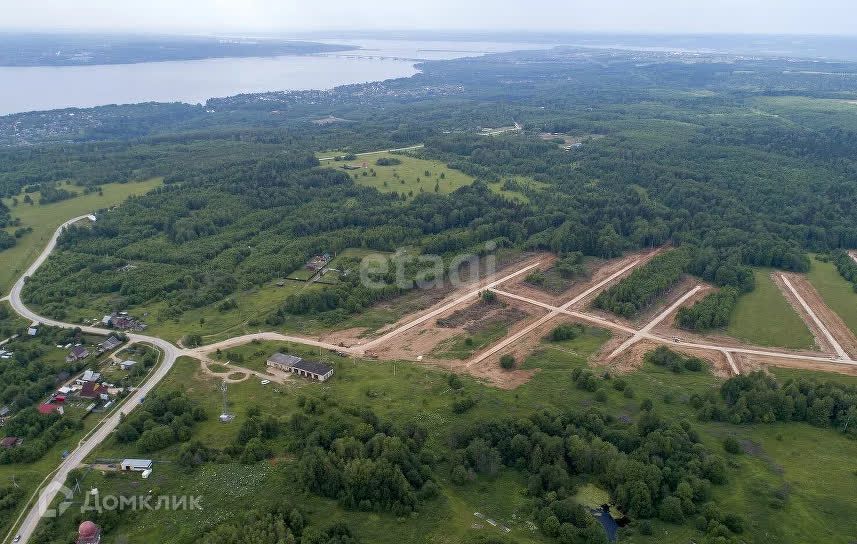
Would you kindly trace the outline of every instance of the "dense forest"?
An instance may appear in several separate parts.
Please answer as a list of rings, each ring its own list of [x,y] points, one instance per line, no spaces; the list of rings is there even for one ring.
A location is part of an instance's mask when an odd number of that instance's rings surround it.
[[[781,381],[760,371],[751,374],[732,377],[720,387],[719,394],[715,392],[705,396],[695,396],[690,401],[697,409],[700,420],[728,421],[735,424],[766,423],[799,421],[820,427],[833,427],[852,438],[857,438],[857,387],[844,385],[838,382],[803,378]]]
[[[684,306],[678,310],[675,321],[678,326],[684,329],[695,331],[705,331],[724,327],[729,324],[732,311],[737,303],[739,292],[734,287],[728,286],[709,294],[689,308]]]
[[[679,67],[656,55],[644,69],[619,58],[610,59],[611,72],[589,63],[603,54],[559,51],[509,54],[427,64],[423,75],[369,87],[351,86],[324,93],[265,94],[266,100],[310,117],[325,107],[356,121],[342,126],[261,122],[252,96],[223,100],[216,107],[234,111],[243,129],[211,118],[203,128],[134,139],[13,149],[0,152],[0,188],[13,195],[26,186],[71,179],[83,186],[164,175],[167,186],[106,215],[91,229],[71,229],[61,240],[61,250],[28,284],[24,297],[57,318],[81,297],[112,294],[114,306],[131,307],[156,301],[168,302],[163,319],[230,297],[236,292],[291,273],[314,253],[356,247],[387,251],[406,245],[442,255],[469,252],[490,239],[500,245],[610,258],[630,250],[671,244],[692,250],[681,271],[745,293],[753,288],[752,266],[770,266],[802,272],[809,268],[805,250],[821,251],[857,245],[853,166],[845,151],[825,155],[807,147],[805,133],[815,127],[821,114],[801,103],[792,110],[763,94],[741,94],[739,80],[751,77],[730,66],[726,80],[714,76],[727,68],[714,62]],[[347,173],[319,168],[310,151],[341,148],[360,150],[425,142],[422,157],[437,159],[477,178],[474,184],[451,195],[424,193],[412,199],[357,186]],[[291,314],[320,314],[332,322],[401,291],[371,292],[353,282],[292,298],[264,319],[275,326]],[[626,316],[639,311],[668,285],[621,300],[599,301]],[[778,130],[777,145],[723,139],[731,129]],[[481,137],[466,127],[507,124],[514,117],[527,128],[521,135]],[[539,136],[540,130],[588,136],[584,144],[569,151]],[[526,83],[509,89],[510,100],[486,99],[510,70]],[[697,309],[712,314],[697,321],[721,322],[730,299],[722,296]],[[749,120],[743,112],[761,106],[801,120],[800,128],[765,115]],[[847,140],[857,121],[846,111],[827,137]],[[528,201],[513,203],[489,191],[496,183],[522,191]],[[814,97],[831,91],[794,77],[792,92]],[[740,61],[774,75],[775,61]],[[450,82],[463,80],[473,85],[445,94]],[[707,89],[707,95],[690,98],[688,89]],[[578,78],[570,81],[563,74],[579,68]],[[770,85],[786,84],[771,74]],[[138,268],[119,272],[129,262]]]
[[[636,424],[618,422],[594,409],[563,413],[550,411],[538,412],[525,419],[487,421],[453,433],[452,481],[463,483],[469,479],[495,475],[504,466],[527,474],[527,494],[535,498],[533,516],[544,534],[564,544],[592,544],[608,542],[604,531],[584,507],[572,499],[579,478],[589,478],[610,491],[611,497],[623,513],[638,521],[656,517],[675,524],[692,518],[713,541],[738,542],[736,536],[744,531],[744,521],[737,513],[723,512],[712,500],[712,487],[727,482],[727,469],[724,460],[702,448],[695,430],[688,423],[665,420],[652,411],[644,411]]]

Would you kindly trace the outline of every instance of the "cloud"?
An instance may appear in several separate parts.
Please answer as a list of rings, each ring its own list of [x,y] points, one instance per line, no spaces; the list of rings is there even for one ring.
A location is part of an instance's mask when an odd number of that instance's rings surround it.
[[[284,32],[325,30],[404,29],[591,31],[610,31],[648,33],[759,33],[854,34],[853,21],[857,19],[857,5],[850,0],[652,0],[433,0],[429,2],[409,2],[404,0],[93,0],[0,0],[0,28],[18,30],[50,30],[146,32]]]

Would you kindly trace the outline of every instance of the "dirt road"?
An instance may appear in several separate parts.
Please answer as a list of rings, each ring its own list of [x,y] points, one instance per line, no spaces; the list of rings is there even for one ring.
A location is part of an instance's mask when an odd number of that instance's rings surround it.
[[[364,353],[390,340],[396,336],[410,329],[441,315],[466,301],[476,298],[482,291],[491,290],[495,287],[538,267],[541,262],[536,262],[515,271],[485,285],[482,285],[427,313],[390,331],[380,337],[359,346],[355,346],[351,349]]]
[[[786,275],[780,273],[780,277],[786,287],[792,294],[815,325],[822,333],[829,344],[840,359],[850,359],[846,352],[833,336],[830,331],[800,294]]]
[[[608,277],[589,288],[560,307],[551,307],[538,301],[530,300],[523,297],[517,299],[526,302],[530,302],[549,309],[549,313],[528,326],[472,358],[465,367],[469,368],[504,349],[526,335],[562,313],[570,313],[568,309],[587,298],[592,294],[602,289],[608,284],[640,264],[641,259],[635,259],[629,264]],[[510,294],[497,290],[492,286],[488,288],[499,295],[508,295]]]
[[[611,360],[633,344],[641,339],[662,321],[675,311],[698,292],[703,286],[697,285],[681,297],[675,302],[652,320],[630,338],[613,351],[606,359]]]

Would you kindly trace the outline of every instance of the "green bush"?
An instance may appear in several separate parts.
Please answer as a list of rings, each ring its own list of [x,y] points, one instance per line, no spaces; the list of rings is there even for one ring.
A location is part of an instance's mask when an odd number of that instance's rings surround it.
[[[505,354],[500,359],[500,364],[503,369],[510,370],[514,368],[516,363],[515,357],[510,354]]]

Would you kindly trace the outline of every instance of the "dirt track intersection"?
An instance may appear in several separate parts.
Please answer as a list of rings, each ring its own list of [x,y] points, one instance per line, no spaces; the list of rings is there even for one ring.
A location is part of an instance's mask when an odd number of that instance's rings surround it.
[[[683,282],[645,315],[641,322],[632,322],[588,307],[589,303],[602,291],[622,279],[657,254],[657,249],[601,263],[587,279],[572,282],[567,290],[559,295],[539,290],[524,280],[530,272],[548,269],[556,258],[548,253],[530,257],[478,282],[460,288],[426,310],[402,319],[376,338],[362,341],[350,346],[352,353],[382,359],[408,360],[470,374],[502,388],[513,388],[529,379],[534,371],[500,369],[499,360],[503,354],[512,354],[520,359],[529,354],[549,331],[561,322],[575,322],[610,330],[615,337],[604,346],[596,362],[620,370],[636,367],[646,346],[669,345],[672,349],[701,357],[710,362],[718,375],[734,375],[764,365],[785,366],[857,374],[857,339],[800,276],[779,274],[778,284],[819,340],[819,351],[767,348],[750,345],[733,338],[695,334],[674,328],[672,322],[677,309],[694,303],[712,288],[691,278]],[[438,348],[460,337],[465,329],[457,325],[464,323],[476,330],[482,320],[489,320],[498,310],[484,306],[480,295],[485,291],[492,291],[516,318],[509,321],[506,334],[461,360],[438,356]]]

